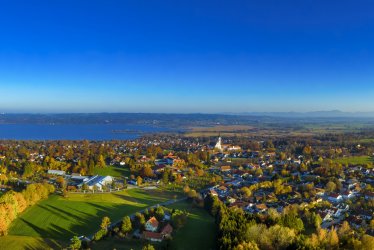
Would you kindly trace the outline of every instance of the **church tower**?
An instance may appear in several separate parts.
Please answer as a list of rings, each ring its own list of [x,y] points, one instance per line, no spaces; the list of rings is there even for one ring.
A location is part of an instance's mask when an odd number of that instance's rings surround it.
[[[220,150],[218,151],[222,152],[222,141],[221,137],[219,137],[217,142],[215,146],[215,149]]]

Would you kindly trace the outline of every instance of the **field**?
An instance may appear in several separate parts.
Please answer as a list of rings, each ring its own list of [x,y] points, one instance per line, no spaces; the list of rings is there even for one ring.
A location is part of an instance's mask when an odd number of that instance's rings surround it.
[[[242,125],[230,125],[225,126],[221,125],[222,126],[204,127],[194,127],[188,130],[185,135],[189,137],[204,137],[204,136],[208,137],[222,135],[220,136],[228,137],[238,135],[249,134],[247,133],[253,132],[254,127],[250,126]]]
[[[148,190],[132,189],[110,194],[70,194],[68,198],[64,198],[60,196],[53,195],[48,199],[41,202],[25,211],[21,216],[12,223],[8,237],[0,237],[0,246],[7,246],[7,249],[13,249],[11,246],[19,243],[11,243],[15,236],[20,236],[37,237],[32,241],[28,238],[30,246],[42,240],[39,238],[57,240],[61,242],[67,242],[73,235],[92,235],[99,227],[101,220],[104,216],[109,216],[113,222],[120,220],[123,216],[131,214],[144,208],[173,198],[174,194],[162,192],[155,190]],[[0,249],[6,249],[2,247]]]
[[[39,249],[57,249],[61,248],[61,244],[56,241],[52,240],[48,240],[41,238],[37,237],[21,236],[11,236],[13,235],[9,236],[0,237],[0,250],[10,250]]]
[[[130,172],[128,168],[124,168],[111,166],[108,166],[104,168],[95,167],[94,170],[94,174],[105,176],[107,175],[115,177],[128,177],[130,176]]]
[[[170,249],[177,250],[188,250],[192,249],[197,250],[204,250],[215,249],[215,227],[214,218],[207,213],[204,209],[194,207],[189,203],[184,201],[173,204],[167,207],[188,211],[189,213],[188,221],[184,227],[176,231],[170,246]],[[92,249],[96,250],[105,249],[129,249],[140,250],[148,242],[140,240],[135,240],[110,238],[93,244]],[[157,246],[154,242],[151,244]]]
[[[361,165],[368,164],[373,162],[373,158],[372,158],[368,156],[356,156],[352,157],[347,157],[333,160],[336,162],[340,163],[344,165]]]
[[[190,203],[186,202],[181,202],[173,204],[169,207],[172,208],[188,211],[190,214],[187,222],[185,226],[176,232],[176,234],[171,243],[171,249],[186,250],[192,249],[201,250],[215,249],[215,241],[216,235],[214,218],[205,210],[201,208],[197,208],[193,207]]]

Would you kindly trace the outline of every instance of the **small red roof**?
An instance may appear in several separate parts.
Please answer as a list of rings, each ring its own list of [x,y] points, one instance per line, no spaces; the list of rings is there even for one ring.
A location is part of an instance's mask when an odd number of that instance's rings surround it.
[[[147,231],[143,231],[143,237],[146,239],[153,239],[162,240],[163,236],[159,233],[151,232]]]
[[[169,224],[168,224],[162,229],[161,234],[171,234],[173,231],[173,227]]]

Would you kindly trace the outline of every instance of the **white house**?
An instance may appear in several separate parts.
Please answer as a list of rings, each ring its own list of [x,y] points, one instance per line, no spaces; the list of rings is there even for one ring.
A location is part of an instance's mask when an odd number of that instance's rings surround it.
[[[342,195],[338,194],[331,194],[328,196],[328,200],[335,203],[341,202],[343,199]]]

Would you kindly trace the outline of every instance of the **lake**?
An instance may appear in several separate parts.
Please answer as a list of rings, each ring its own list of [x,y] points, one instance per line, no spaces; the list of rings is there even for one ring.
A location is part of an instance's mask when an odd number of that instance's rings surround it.
[[[58,125],[52,125],[22,124],[0,124],[0,139],[21,140],[96,140],[120,140],[135,139],[146,133],[167,132],[169,129],[143,125],[110,124],[93,124],[71,125],[64,124]]]

